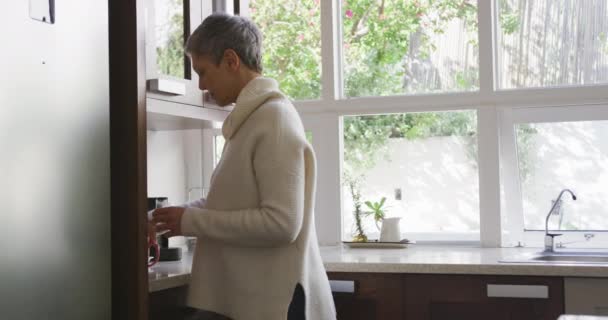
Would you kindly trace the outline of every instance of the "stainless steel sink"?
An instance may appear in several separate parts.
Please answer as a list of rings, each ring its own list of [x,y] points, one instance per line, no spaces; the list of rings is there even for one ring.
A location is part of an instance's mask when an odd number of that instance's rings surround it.
[[[504,263],[539,263],[562,264],[604,264],[608,265],[608,252],[604,251],[570,251],[568,252],[560,252],[546,253],[542,252],[535,254],[522,255],[506,258],[498,261]]]
[[[537,261],[548,262],[576,263],[594,263],[592,264],[601,263],[608,264],[608,256],[602,256],[580,255],[542,255],[531,258],[531,260]]]

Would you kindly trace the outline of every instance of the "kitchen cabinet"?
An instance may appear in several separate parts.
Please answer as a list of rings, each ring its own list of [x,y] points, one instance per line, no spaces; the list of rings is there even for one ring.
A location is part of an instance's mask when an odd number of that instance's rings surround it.
[[[435,320],[451,319],[449,320],[502,319],[534,320],[547,319],[555,320],[564,310],[564,302],[563,279],[559,277],[507,276],[458,275],[408,274],[403,277],[404,299],[404,319]]]
[[[224,109],[217,109],[170,102],[154,99],[147,99],[147,129],[152,131],[173,130],[208,129],[219,128],[231,110],[229,106]]]
[[[188,37],[202,21],[205,17],[213,12],[211,1],[197,0],[154,0],[146,2],[145,15],[146,31],[145,40],[146,64],[147,98],[152,99],[203,107],[203,95],[198,88],[198,78],[192,67],[188,58],[185,54],[183,48]]]
[[[171,288],[150,293],[148,305],[149,313],[149,320],[185,319],[190,312],[190,309],[186,307],[187,292],[188,288],[187,286],[178,286],[180,287]]]
[[[200,129],[209,128],[209,121],[223,121],[231,109],[220,107],[206,100],[204,92],[199,89],[198,76],[192,68],[190,60],[185,54],[184,49],[187,38],[200,24],[207,16],[216,11],[227,11],[233,9],[225,3],[232,3],[232,0],[151,0],[146,2],[144,18],[146,27],[145,38],[146,66],[145,64],[147,90],[146,91],[147,117],[148,128],[152,130],[169,130]]]
[[[437,320],[514,319],[522,320],[531,319],[555,319],[564,312],[564,292],[563,277],[506,276],[464,275],[414,274],[351,273],[328,273],[330,280],[350,280],[354,282],[354,293],[333,293],[339,320],[366,319]]]
[[[608,316],[608,279],[604,278],[590,278],[568,277],[564,279],[565,301],[565,309],[567,314],[601,315]]]
[[[389,320],[401,320],[403,312],[403,291],[402,280],[403,276],[400,274],[378,273],[361,273],[339,272],[329,272],[328,276],[330,280],[354,281],[354,292],[333,292],[334,300],[339,320],[370,320],[374,319]]]

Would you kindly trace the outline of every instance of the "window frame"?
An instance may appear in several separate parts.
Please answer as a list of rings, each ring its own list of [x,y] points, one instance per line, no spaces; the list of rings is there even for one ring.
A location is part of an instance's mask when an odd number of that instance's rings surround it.
[[[223,137],[221,128],[209,128],[205,129],[202,129],[202,164],[203,186],[206,190],[209,190],[211,178],[216,165],[216,160],[220,160],[215,158],[216,142],[216,137],[220,136]]]
[[[199,79],[188,58],[184,58],[185,68],[185,78],[177,78],[172,76],[160,74],[157,69],[156,56],[155,12],[154,1],[146,1],[144,16],[146,27],[146,31],[144,39],[146,49],[146,79],[147,83],[146,98],[151,99],[203,107],[220,108],[204,101],[204,94],[198,87]],[[205,17],[213,12],[213,3],[203,0],[183,0],[184,6],[184,33],[189,35],[198,27]],[[167,93],[152,90],[152,83],[157,80],[163,80],[167,81],[173,85],[181,88],[185,88],[185,94],[181,95],[177,94]],[[184,45],[186,38],[184,37]]]
[[[481,245],[482,230],[481,232],[482,225],[481,210],[480,211],[480,233],[472,232],[468,233],[464,232],[451,232],[443,231],[441,232],[407,233],[406,238],[414,240],[418,243],[433,244],[473,245]],[[443,112],[474,111],[477,113],[477,128],[480,128],[479,121],[480,109],[475,107],[461,107],[463,108],[428,109],[430,108],[419,109],[415,109],[399,112],[402,113],[437,112]],[[343,209],[344,197],[348,197],[346,188],[341,188],[340,213],[340,241],[349,241],[352,235],[345,234],[342,223],[344,214]],[[365,234],[371,239],[379,239],[379,233],[374,228]],[[343,127],[343,120],[345,116],[358,116],[368,114],[381,114],[377,113],[353,114],[341,114],[339,118],[341,128]],[[344,154],[343,131],[341,130],[339,151],[340,153],[340,159],[342,159]],[[481,177],[478,170],[478,185],[481,195]],[[342,166],[343,160],[339,162],[340,173],[343,172]],[[477,157],[482,157],[480,149]],[[479,199],[481,209],[483,199]],[[478,158],[478,165],[481,165]],[[340,181],[343,181],[341,176]]]
[[[333,99],[337,97],[336,93],[333,94],[327,90],[333,90],[333,86],[326,86],[325,83],[333,83],[335,77],[334,73],[326,75],[325,69],[327,71],[326,63],[327,60],[325,56],[327,50],[323,50],[324,44],[328,44],[328,41],[332,41],[333,37],[333,33],[323,33],[323,22],[321,22],[321,31],[320,29],[321,37],[321,88],[320,97],[317,99],[304,99],[293,101],[294,103],[299,102],[317,104],[321,101],[324,101],[330,99],[330,94]],[[251,13],[249,9],[250,0],[232,0],[234,2],[233,7],[236,14],[251,19]],[[321,11],[321,21],[323,21],[323,13],[328,11],[323,9],[327,3],[331,5],[331,1],[321,1],[320,9]],[[332,39],[324,39],[327,37],[331,37]],[[333,60],[338,57],[332,57]],[[330,52],[329,52],[332,56],[334,55]],[[215,0],[218,1],[223,1],[221,0]],[[223,0],[226,1],[231,1],[229,0]],[[335,50],[339,48],[334,48]]]
[[[501,170],[504,192],[502,205],[504,214],[505,225],[503,229],[504,241],[504,246],[515,246],[519,245],[530,246],[544,246],[544,230],[525,230],[524,225],[524,217],[522,195],[516,147],[516,140],[515,125],[529,123],[543,123],[581,121],[608,121],[608,104],[586,104],[584,105],[556,106],[506,108],[500,111],[501,125],[501,158],[503,162]],[[569,230],[561,230],[562,237],[556,238],[556,244],[565,243],[572,243],[572,247],[606,247],[608,243],[608,230],[583,230],[579,231]],[[593,234],[593,240],[585,241],[585,234]]]
[[[328,245],[341,243],[342,229],[341,197],[342,133],[341,117],[347,115],[464,110],[477,109],[478,129],[478,149],[480,204],[480,245],[484,247],[496,247],[517,245],[510,240],[503,217],[508,211],[501,206],[501,166],[515,161],[513,157],[506,156],[501,148],[501,141],[505,142],[512,130],[504,127],[505,115],[513,110],[533,114],[537,107],[555,111],[565,107],[582,109],[586,105],[608,105],[608,84],[518,89],[497,89],[495,63],[498,52],[493,40],[497,38],[495,23],[497,19],[496,0],[478,0],[479,70],[480,87],[478,91],[372,97],[345,98],[344,94],[341,45],[342,41],[341,0],[321,1],[321,44],[322,90],[320,100],[293,102],[301,115],[306,129],[322,139],[313,139],[313,145],[316,151],[318,168],[317,187],[325,192],[317,192],[316,214],[319,242]],[[235,0],[242,14],[247,7],[249,0]],[[538,235],[529,235],[536,240]],[[524,239],[524,243],[535,244],[528,241]],[[448,243],[459,244],[457,240]]]

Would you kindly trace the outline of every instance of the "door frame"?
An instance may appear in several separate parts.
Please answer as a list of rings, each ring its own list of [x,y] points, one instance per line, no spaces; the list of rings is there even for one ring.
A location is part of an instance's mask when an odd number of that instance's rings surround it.
[[[144,0],[109,0],[109,52],[110,80],[110,148],[111,182],[111,213],[112,319],[141,320],[148,320],[148,286],[146,226],[147,195],[146,115],[145,51]]]

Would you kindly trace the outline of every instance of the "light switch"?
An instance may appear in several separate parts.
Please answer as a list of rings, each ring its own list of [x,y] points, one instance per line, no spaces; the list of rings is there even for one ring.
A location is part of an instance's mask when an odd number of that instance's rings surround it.
[[[395,188],[394,190],[395,200],[402,200],[402,193],[401,188]]]
[[[55,0],[29,0],[29,14],[32,19],[46,23],[53,24],[55,23]]]

